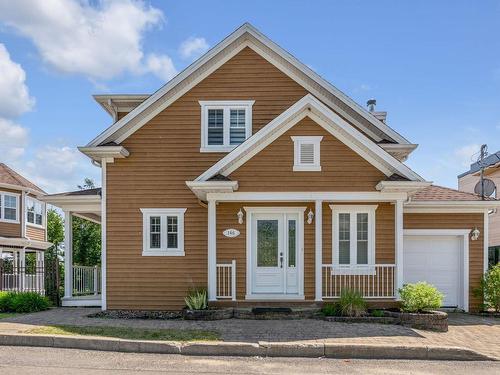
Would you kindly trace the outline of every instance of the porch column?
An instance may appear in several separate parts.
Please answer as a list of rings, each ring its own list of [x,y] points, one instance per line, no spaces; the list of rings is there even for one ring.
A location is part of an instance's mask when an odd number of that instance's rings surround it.
[[[208,301],[215,301],[217,292],[216,287],[216,222],[216,200],[209,200],[208,203]]]
[[[315,203],[315,301],[322,301],[322,203],[324,203],[320,200],[316,200]]]
[[[38,291],[43,291],[44,289],[44,277],[45,273],[44,264],[44,252],[42,251],[36,251],[35,273],[36,275],[36,284],[35,289]]]
[[[394,292],[397,299],[399,299],[399,294],[398,289],[403,286],[403,246],[403,200],[397,200],[395,206],[395,259],[396,263],[395,286],[395,290]]]
[[[26,286],[26,251],[25,249],[21,249],[20,251],[19,249],[19,271],[20,269],[19,278],[19,289],[20,291],[24,291]]]
[[[64,255],[65,273],[64,284],[64,298],[71,298],[73,291],[73,266],[72,255],[73,250],[72,245],[72,211],[64,211],[65,218],[64,223],[64,249],[65,247]]]

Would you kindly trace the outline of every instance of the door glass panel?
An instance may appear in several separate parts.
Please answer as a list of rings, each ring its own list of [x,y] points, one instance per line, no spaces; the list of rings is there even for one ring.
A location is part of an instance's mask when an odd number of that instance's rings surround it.
[[[296,220],[289,220],[288,223],[288,267],[295,267],[296,265]]]
[[[368,264],[368,213],[358,213],[357,216],[357,264]]]
[[[278,267],[278,220],[257,220],[257,267]]]
[[[350,213],[340,213],[339,216],[339,264],[350,264]]]

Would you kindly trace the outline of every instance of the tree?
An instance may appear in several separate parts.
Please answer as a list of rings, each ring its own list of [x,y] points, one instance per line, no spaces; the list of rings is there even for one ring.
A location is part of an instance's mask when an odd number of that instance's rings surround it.
[[[48,258],[52,259],[60,254],[61,250],[61,244],[64,240],[64,225],[62,216],[54,209],[52,208],[47,210],[47,240],[53,244],[45,253]]]
[[[101,260],[101,230],[100,225],[85,219],[74,216],[72,226],[73,234],[73,260],[74,264],[85,266],[92,266],[99,265]],[[96,188],[93,180],[85,177],[83,185],[77,185],[80,190]]]

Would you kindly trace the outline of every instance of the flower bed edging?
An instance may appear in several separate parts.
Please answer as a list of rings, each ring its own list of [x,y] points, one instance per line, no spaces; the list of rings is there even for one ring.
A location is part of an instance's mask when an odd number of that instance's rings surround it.
[[[412,328],[418,329],[435,331],[440,332],[448,332],[448,315],[446,312],[438,311],[429,311],[425,313],[390,312],[388,312],[389,315],[394,317],[398,319],[401,325],[408,326]]]
[[[220,309],[216,309],[194,310],[185,309],[182,311],[182,315],[185,320],[218,320],[231,319],[234,313],[233,308],[222,308]]]
[[[369,316],[355,317],[331,316],[326,316],[322,318],[327,321],[333,322],[352,323],[367,323],[390,324],[399,324],[399,319],[395,317],[390,316],[378,317]]]

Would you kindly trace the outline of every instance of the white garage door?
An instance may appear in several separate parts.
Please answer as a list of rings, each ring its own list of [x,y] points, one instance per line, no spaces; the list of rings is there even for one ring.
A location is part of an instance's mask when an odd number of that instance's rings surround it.
[[[461,286],[460,279],[461,281],[462,249],[462,241],[460,236],[404,236],[404,267],[403,271],[404,275],[404,283],[413,283],[421,281],[425,281],[433,285],[445,295],[443,305],[446,307],[454,307],[459,305]]]

